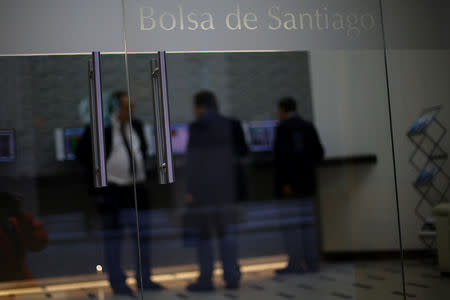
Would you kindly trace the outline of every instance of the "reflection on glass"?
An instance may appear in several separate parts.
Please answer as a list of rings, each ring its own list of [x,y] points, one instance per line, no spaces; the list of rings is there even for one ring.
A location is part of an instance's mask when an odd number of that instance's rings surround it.
[[[110,189],[98,190],[93,189],[92,167],[89,171],[91,151],[89,123],[88,84],[86,68],[89,55],[62,56],[4,57],[0,59],[3,96],[0,114],[0,139],[1,159],[0,164],[1,222],[2,250],[0,268],[2,272],[0,296],[15,294],[30,294],[31,298],[39,297],[44,291],[79,291],[83,288],[107,288],[106,292],[134,294],[136,282],[127,282],[131,288],[125,288],[125,276],[130,278],[129,269],[139,270],[140,264],[129,259],[137,250],[134,191],[130,188],[119,189],[120,195]],[[105,124],[109,126],[109,146],[111,146],[111,121],[119,111],[122,123],[128,120],[128,102],[122,103],[108,91],[126,86],[123,55],[104,57],[103,64],[106,119]],[[128,167],[119,164],[109,166],[110,179],[123,178],[124,184],[133,185],[135,177],[128,165],[130,161],[127,154],[122,160]],[[137,173],[141,184],[145,176],[144,156],[135,155]],[[142,272],[148,279],[143,285],[149,286],[149,271],[148,255],[142,255],[142,261],[148,266]],[[142,247],[148,248],[148,238],[142,238]],[[140,271],[134,271],[133,277],[140,278]],[[146,199],[144,194],[141,206],[144,210]],[[24,205],[16,208],[11,205],[17,202]],[[117,147],[109,147],[110,152],[117,151]],[[125,133],[131,146],[129,134]],[[16,202],[7,199],[21,199]]]
[[[46,248],[48,244],[48,235],[43,225],[39,222],[29,213],[23,211],[21,201],[18,196],[10,193],[0,192],[0,201],[2,204],[2,208],[0,212],[0,241],[1,261],[2,267],[0,273],[0,282],[33,280],[33,276],[25,261],[28,252],[39,252]]]
[[[166,288],[157,298],[195,298],[197,291],[211,291],[205,296],[251,299],[297,298],[338,299],[402,298],[402,287],[399,257],[392,157],[382,52],[357,50],[268,53],[211,53],[167,54],[168,76],[176,182],[167,186],[157,185],[149,65],[152,54],[128,54],[130,91],[114,93],[126,89],[123,55],[102,56],[109,189],[94,190],[90,162],[88,91],[86,72],[87,56],[1,57],[0,85],[4,92],[0,117],[0,195],[16,195],[23,203],[22,212],[28,212],[41,245],[26,254],[26,265],[35,281],[12,282],[8,276],[0,284],[0,297],[13,294],[36,299],[48,293],[55,297],[121,299],[117,294],[136,295],[142,277],[145,297],[152,298],[162,285]],[[419,199],[412,185],[420,174],[407,163],[413,150],[407,134],[423,107],[396,104],[399,130],[403,142],[393,144],[401,150],[398,160],[400,202],[405,243],[413,255],[406,262],[407,293],[417,298],[440,299],[432,295],[448,295],[448,279],[440,275],[446,271],[448,213],[423,210],[426,221],[434,214],[438,255],[425,251],[419,235],[422,231],[414,209]],[[216,106],[195,100],[205,93],[215,100]],[[448,107],[444,106],[438,117],[447,128]],[[12,265],[17,261],[13,251],[0,258]],[[137,242],[135,202],[138,210],[140,249]],[[444,152],[448,152],[448,140],[446,136],[440,144]],[[2,216],[8,215],[7,205],[1,205]],[[295,98],[296,110],[292,105],[285,97]],[[417,74],[421,72],[408,69],[402,73]],[[48,234],[48,245],[43,238],[44,232]],[[439,185],[449,182],[439,178]],[[416,162],[420,168],[426,160]]]

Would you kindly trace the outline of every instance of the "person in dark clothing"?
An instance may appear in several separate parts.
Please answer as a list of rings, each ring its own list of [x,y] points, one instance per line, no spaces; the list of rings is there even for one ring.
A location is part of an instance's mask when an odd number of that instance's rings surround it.
[[[95,192],[98,208],[102,218],[103,224],[105,251],[105,262],[111,286],[115,294],[133,295],[132,291],[125,283],[126,277],[120,265],[120,250],[123,233],[123,225],[121,221],[121,215],[128,210],[135,207],[134,194],[134,179],[136,183],[137,207],[139,211],[139,220],[149,222],[143,215],[148,215],[149,205],[146,184],[146,173],[147,147],[144,135],[142,122],[133,118],[130,123],[129,116],[131,107],[133,114],[133,105],[125,92],[117,91],[113,96],[118,103],[118,110],[114,113],[110,126],[105,127],[104,131],[106,156],[107,176],[108,187],[101,189],[94,189],[93,184],[91,138],[91,132],[89,125],[85,130],[77,149],[77,158],[87,169],[89,176],[90,190]],[[140,235],[143,289],[161,290],[162,286],[150,280],[151,273],[150,268],[150,258],[149,237]],[[138,251],[136,242],[136,276],[138,287],[140,287]]]
[[[0,202],[2,205],[0,212],[0,282],[26,280],[33,280],[32,274],[25,264],[25,259],[28,252],[35,252],[40,251],[46,248],[48,244],[48,236],[44,227],[41,223],[34,219],[32,215],[22,211],[20,200],[15,195],[5,192],[0,192]]]
[[[324,151],[317,133],[313,125],[299,116],[296,109],[295,99],[287,97],[280,100],[278,106],[280,122],[276,129],[276,134],[274,147],[275,161],[275,186],[277,197],[285,199],[280,205],[294,204],[297,220],[296,228],[288,227],[282,229],[289,258],[287,268],[277,270],[276,274],[299,273],[317,270],[319,261],[314,220],[314,203],[317,188],[316,171],[317,166],[324,157]]]
[[[215,96],[211,91],[201,91],[194,96],[194,111],[197,118],[190,126],[187,159],[187,178],[188,176],[186,199],[189,210],[196,214],[195,220],[198,237],[197,244],[197,253],[200,270],[200,275],[195,283],[188,285],[187,289],[191,291],[206,291],[214,289],[212,280],[214,263],[212,239],[216,233],[219,243],[221,258],[224,272],[223,276],[227,289],[238,289],[241,275],[238,260],[237,238],[235,228],[239,216],[236,203],[242,194],[245,184],[239,159],[249,153],[240,122],[223,116],[219,113]]]

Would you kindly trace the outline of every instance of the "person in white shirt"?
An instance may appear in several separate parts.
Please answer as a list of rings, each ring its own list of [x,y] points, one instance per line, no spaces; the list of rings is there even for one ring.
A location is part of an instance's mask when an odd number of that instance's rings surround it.
[[[146,160],[147,146],[145,141],[142,123],[133,117],[130,122],[129,116],[133,114],[134,103],[125,92],[118,91],[113,94],[117,102],[116,110],[112,115],[110,126],[105,127],[105,145],[108,186],[100,191],[96,191],[99,210],[103,220],[104,232],[105,254],[106,271],[113,290],[115,294],[133,295],[133,291],[125,284],[126,277],[120,263],[120,249],[122,236],[121,212],[135,208],[134,189],[134,177],[136,181],[137,207],[139,211],[139,222],[149,224],[149,220],[144,220],[143,211],[150,210],[146,185]],[[150,261],[149,236],[144,236],[141,229],[141,254],[143,289],[162,290],[162,286],[150,280],[151,273],[150,268]],[[77,150],[77,157],[87,168],[91,185],[92,183],[92,160],[90,128],[86,128]],[[141,283],[139,269],[138,250],[136,246],[136,277],[139,288]]]

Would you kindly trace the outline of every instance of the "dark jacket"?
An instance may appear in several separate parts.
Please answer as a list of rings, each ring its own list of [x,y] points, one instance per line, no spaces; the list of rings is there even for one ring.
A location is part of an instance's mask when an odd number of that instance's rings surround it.
[[[324,151],[317,133],[313,125],[298,116],[294,116],[281,122],[276,129],[276,133],[274,149],[275,155],[275,186],[277,197],[283,197],[282,188],[285,185],[289,185],[294,189],[295,196],[302,197],[314,196],[317,187],[316,172],[316,168],[318,164],[324,157]]]
[[[86,126],[86,127],[78,145],[76,152],[77,159],[87,168],[89,178],[90,189],[93,190],[93,165],[92,154],[91,133],[90,126]],[[135,130],[139,138],[141,150],[144,160],[148,159],[147,158],[147,146],[144,135],[143,126],[139,120],[133,119],[132,122],[133,129]],[[112,149],[112,127],[108,126],[109,127],[105,127],[104,135],[105,145],[106,159],[108,159]]]
[[[248,151],[241,125],[239,121],[230,119],[216,113],[211,113],[190,124],[189,133],[189,138],[187,158],[187,174],[188,178],[187,187],[187,192],[193,195],[195,205],[200,206],[211,206],[234,203],[246,195],[245,181],[242,166],[240,163],[240,158],[246,155]]]

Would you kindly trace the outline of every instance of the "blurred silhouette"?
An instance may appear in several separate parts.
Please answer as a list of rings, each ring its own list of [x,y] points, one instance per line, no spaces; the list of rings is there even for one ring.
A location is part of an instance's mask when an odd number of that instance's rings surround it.
[[[223,276],[227,289],[238,289],[241,275],[238,263],[238,250],[236,232],[236,225],[239,220],[239,216],[236,201],[242,197],[245,184],[239,158],[247,154],[248,150],[240,122],[225,117],[219,113],[215,95],[208,91],[201,91],[194,96],[194,112],[197,120],[190,124],[187,160],[187,188],[186,201],[190,215],[188,226],[194,229],[196,237],[197,257],[200,269],[200,275],[196,282],[186,286],[189,291],[207,291],[215,289],[212,280],[214,266],[213,241],[214,234],[217,235],[223,269]]]
[[[89,176],[90,189],[95,192],[99,211],[103,222],[105,257],[106,268],[111,286],[115,294],[133,295],[132,290],[125,284],[126,276],[121,266],[121,241],[123,237],[124,226],[122,218],[127,212],[133,216],[131,209],[135,207],[134,194],[134,175],[136,180],[137,209],[139,210],[139,220],[144,221],[147,226],[151,223],[148,219],[150,209],[146,185],[146,160],[147,146],[145,141],[142,122],[132,117],[131,124],[132,138],[130,138],[130,107],[133,115],[134,103],[124,91],[118,91],[112,94],[118,104],[113,106],[118,108],[111,116],[110,125],[105,124],[105,143],[107,163],[107,175],[108,187],[96,191],[93,186],[91,138],[91,132],[89,126],[87,126],[81,139],[77,151],[77,156],[82,164],[86,166]],[[150,280],[151,273],[150,268],[150,252],[149,237],[141,235],[140,243],[143,285],[143,289],[161,290],[162,286]],[[139,289],[141,285],[139,262],[139,250],[136,242],[136,278]]]
[[[310,271],[317,271],[319,267],[319,258],[314,216],[314,203],[317,188],[316,177],[316,168],[318,164],[324,157],[324,152],[317,133],[313,125],[299,116],[296,110],[296,103],[293,98],[287,97],[281,99],[278,104],[278,111],[280,122],[276,130],[274,150],[275,154],[275,185],[277,196],[285,200],[279,204],[293,205],[297,208],[293,211],[296,221],[295,225],[282,223],[283,234],[287,253],[289,258],[287,267],[276,271],[277,274],[299,273]]]
[[[33,218],[31,214],[23,212],[21,206],[21,202],[15,195],[5,192],[0,192],[0,204],[1,202],[0,216],[0,282],[7,281],[32,280],[32,274],[25,264],[25,260],[26,256],[29,251],[35,252],[40,251],[47,247],[48,243],[48,236],[44,226]]]

